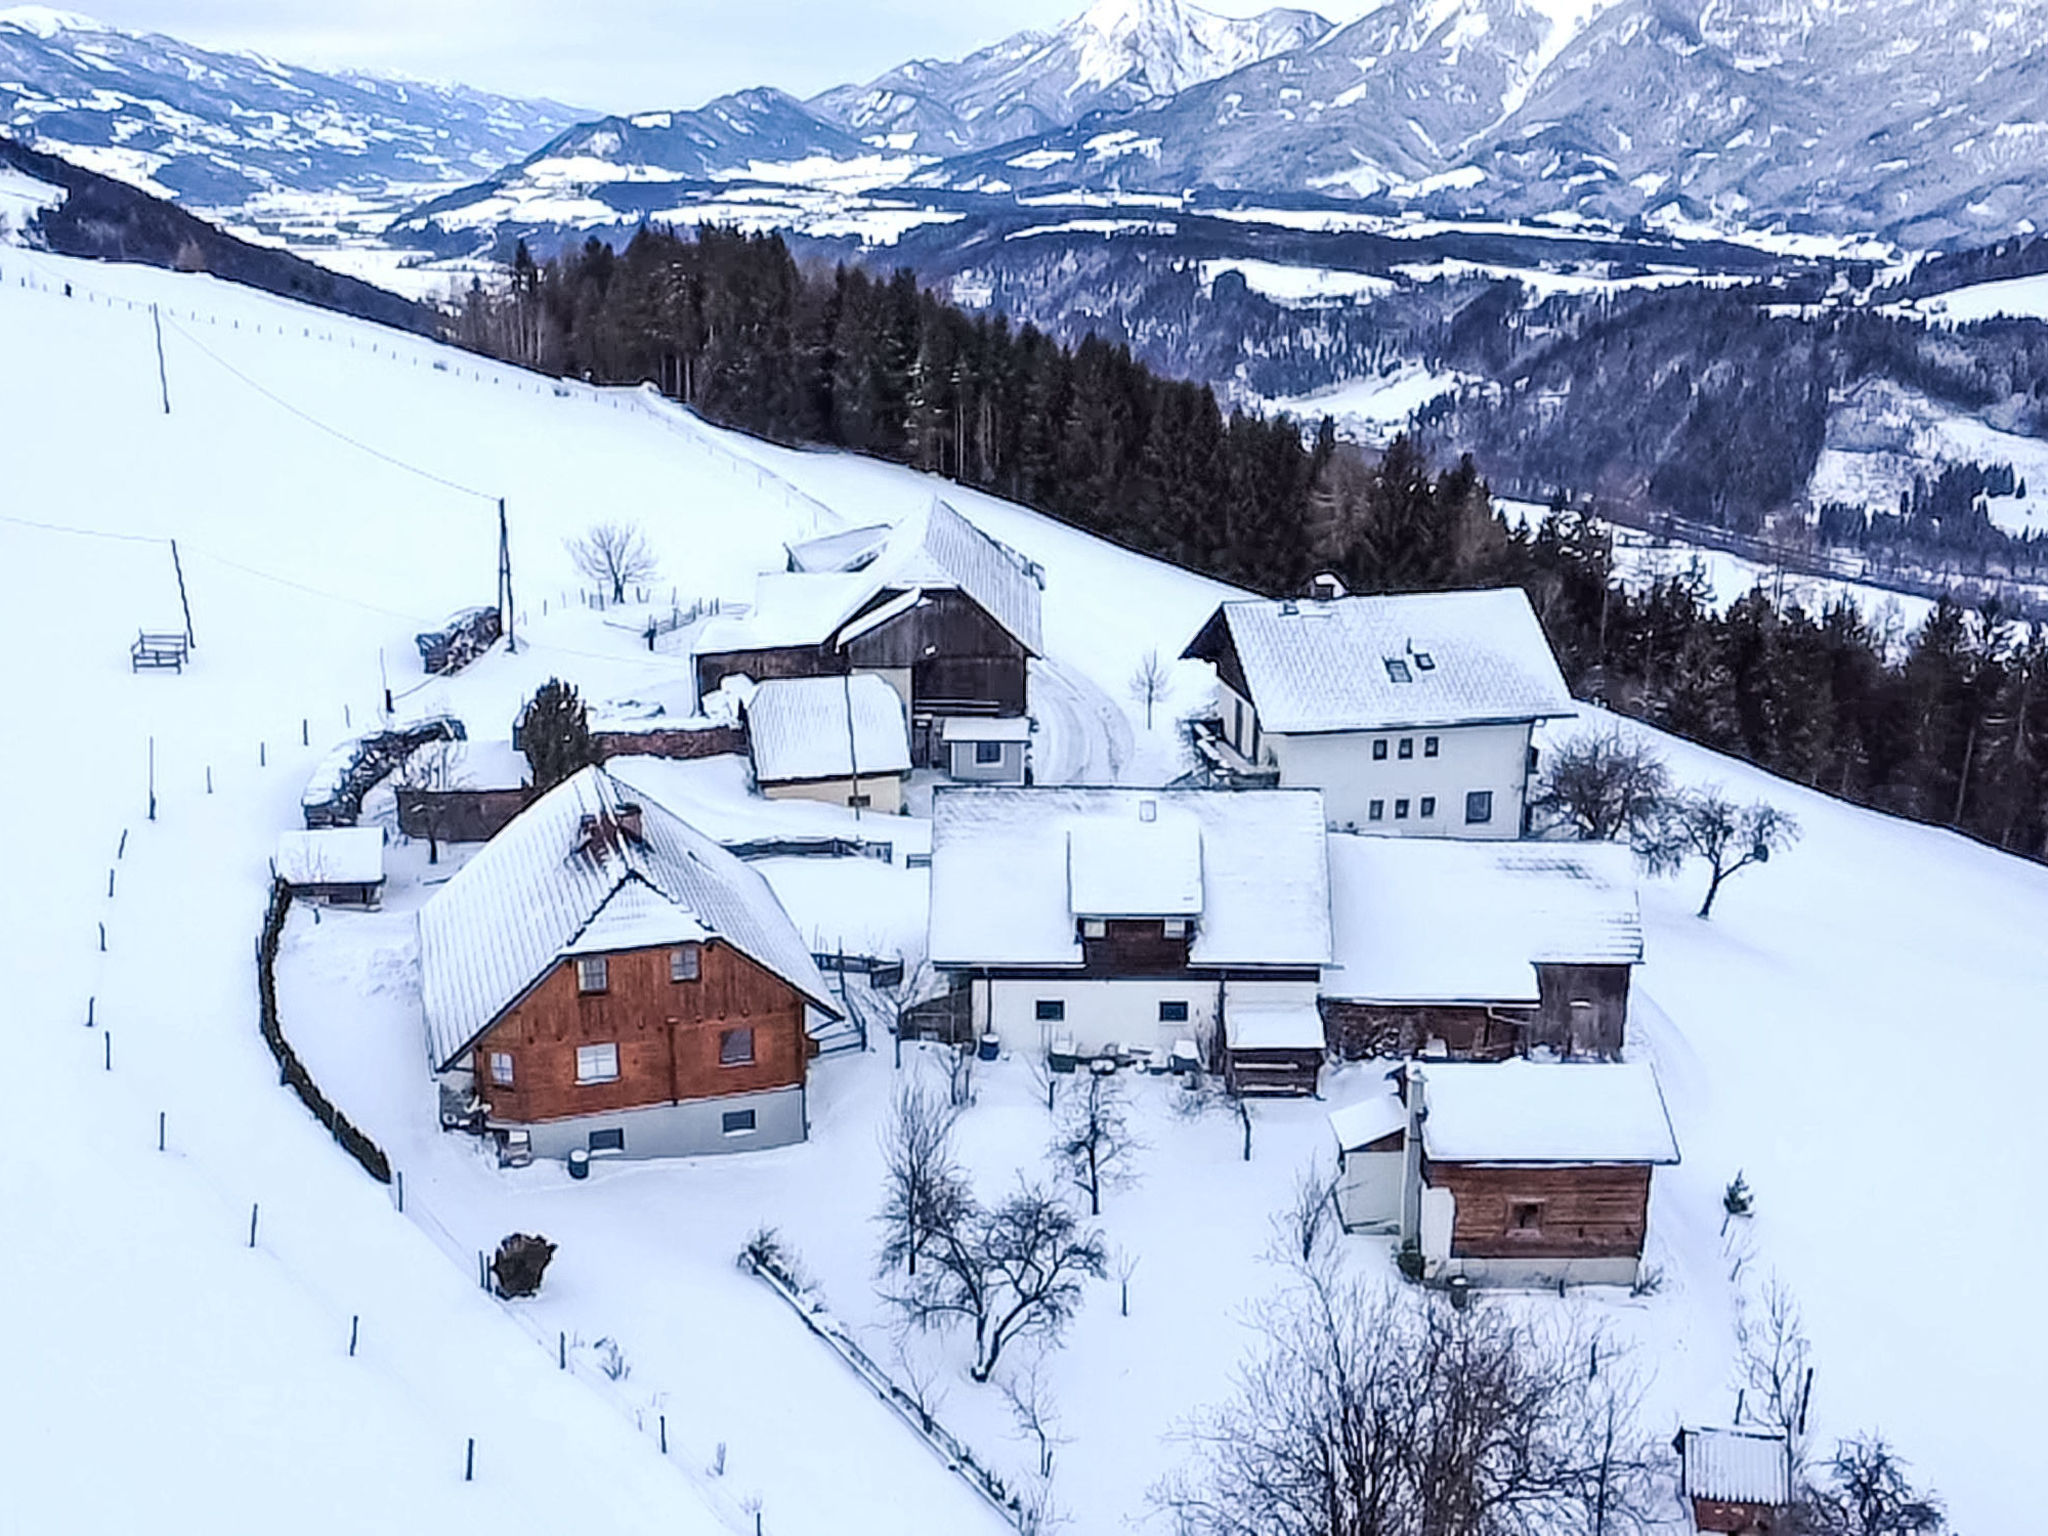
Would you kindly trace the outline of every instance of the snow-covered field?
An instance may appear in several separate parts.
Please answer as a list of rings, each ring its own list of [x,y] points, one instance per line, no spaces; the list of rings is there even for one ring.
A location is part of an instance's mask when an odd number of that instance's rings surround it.
[[[10,1407],[0,1442],[0,1532],[416,1529],[472,1523],[632,1531],[751,1530],[754,1500],[770,1536],[1002,1528],[732,1257],[749,1230],[775,1223],[877,1358],[894,1355],[872,1280],[878,1120],[895,1071],[886,1052],[825,1057],[812,1078],[813,1142],[755,1158],[501,1174],[437,1131],[418,1038],[410,912],[446,870],[399,846],[384,913],[293,917],[283,968],[283,1017],[320,1078],[408,1172],[404,1218],[283,1091],[255,1031],[251,957],[270,847],[321,752],[376,714],[383,670],[417,708],[499,723],[551,672],[604,699],[672,687],[680,664],[576,603],[563,538],[619,510],[645,523],[679,597],[742,599],[786,539],[912,511],[939,483],[884,464],[753,444],[634,393],[565,386],[202,278],[0,252],[0,330],[16,363],[0,380],[0,647],[21,722],[0,785],[7,880],[0,929],[16,1058],[0,1082],[0,1207],[9,1214]],[[2032,1520],[2033,1393],[2048,1356],[2012,1285],[2048,1259],[2032,1206],[2048,1045],[2030,1022],[2048,988],[2048,870],[1809,794],[1679,743],[1664,743],[1681,778],[1768,796],[1801,816],[1805,841],[1729,886],[1711,924],[1692,918],[1696,880],[1649,884],[1635,1039],[1661,1072],[1686,1161],[1658,1177],[1650,1258],[1666,1275],[1654,1298],[1582,1297],[1656,1368],[1651,1427],[1729,1415],[1730,1259],[1718,1234],[1721,1190],[1739,1167],[1757,1192],[1748,1278],[1779,1272],[1800,1296],[1819,1356],[1813,1411],[1821,1436],[1882,1426],[1974,1531],[2026,1529]],[[1322,1104],[1259,1105],[1249,1164],[1232,1119],[1175,1115],[1152,1079],[1134,1085],[1143,1180],[1108,1201],[1110,1240],[1138,1258],[1128,1319],[1103,1285],[1046,1373],[1063,1419],[1053,1498],[1084,1532],[1129,1530],[1181,1450],[1165,1438],[1185,1411],[1223,1392],[1249,1339],[1243,1308],[1273,1288],[1268,1219],[1309,1157],[1330,1155]],[[1156,781],[1174,768],[1172,729],[1146,730],[1126,682],[1148,649],[1171,658],[1223,591],[986,496],[946,488],[959,510],[1045,565],[1048,662],[1033,684],[1058,777]],[[507,496],[523,640],[451,681],[421,688],[410,635],[494,590],[498,495]],[[808,932],[854,903],[875,942],[915,933],[920,871],[784,860],[768,871]],[[1045,1114],[1021,1062],[986,1067],[961,1135],[984,1189],[1042,1166]],[[904,1345],[940,1381],[942,1418],[1006,1471],[1032,1459],[1001,1406],[939,1341]],[[519,1226],[563,1244],[541,1299],[508,1309],[476,1289],[472,1253]],[[123,672],[132,632],[180,623],[167,537],[178,538],[199,649],[184,676]],[[715,769],[667,787],[708,816],[758,814]],[[146,304],[162,305],[171,414],[164,415]],[[1199,668],[1181,665],[1165,719],[1199,702]],[[621,1380],[594,1369],[604,1339],[623,1352]],[[1332,1101],[1362,1091],[1353,1070],[1329,1078]],[[1383,1266],[1384,1245],[1357,1241],[1358,1264]]]
[[[1452,371],[1434,371],[1419,365],[1404,365],[1391,373],[1349,380],[1332,387],[1300,395],[1266,400],[1268,409],[1285,411],[1307,422],[1329,415],[1346,434],[1370,443],[1382,442],[1404,429],[1417,411],[1470,381],[1472,377]]]
[[[1887,380],[1870,380],[1831,405],[1826,435],[1806,496],[1816,506],[1835,500],[1873,510],[1896,511],[1900,494],[1910,492],[1916,479],[1933,480],[1949,465],[1968,463],[2012,465],[2027,495],[1988,498],[1986,511],[1995,525],[2017,535],[2048,528],[2048,440],[2022,435]]]
[[[1895,311],[1958,324],[1996,318],[2048,318],[2048,273],[1996,280],[1953,289],[1928,298],[1892,306]]]

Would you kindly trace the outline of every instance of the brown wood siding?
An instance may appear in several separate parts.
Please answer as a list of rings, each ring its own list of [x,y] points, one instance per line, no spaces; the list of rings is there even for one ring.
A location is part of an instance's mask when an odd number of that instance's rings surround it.
[[[1456,1204],[1451,1252],[1453,1257],[1494,1258],[1571,1258],[1640,1256],[1646,1229],[1651,1169],[1644,1165],[1516,1167],[1425,1162],[1424,1183],[1452,1191]],[[1542,1202],[1539,1232],[1511,1232],[1513,1206],[1528,1201]]]
[[[804,999],[787,984],[726,944],[713,941],[702,947],[697,981],[670,980],[671,946],[610,954],[606,992],[580,994],[575,961],[563,962],[485,1033],[475,1046],[476,1089],[499,1119],[531,1122],[798,1085],[804,1081],[807,1052]],[[618,1046],[619,1075],[612,1083],[580,1084],[576,1081],[577,1047],[611,1042]],[[720,1034],[733,1027],[753,1028],[753,1063],[726,1067],[719,1062]],[[509,1089],[491,1082],[491,1053],[508,1051],[514,1058],[514,1083]]]
[[[1219,679],[1245,699],[1252,698],[1226,617],[1219,607],[1182,653],[1183,657],[1208,661],[1216,667]]]
[[[1025,714],[1028,653],[1019,642],[963,592],[936,590],[911,609],[847,643],[846,654],[853,667],[865,670],[911,669],[913,709],[925,710],[946,706],[1003,717]],[[885,593],[870,608],[890,599]]]
[[[1766,1504],[1718,1500],[1695,1497],[1692,1501],[1695,1530],[1702,1533],[1716,1533],[1721,1536],[1765,1536],[1776,1528],[1778,1512],[1773,1506]]]
[[[1628,965],[1562,964],[1537,964],[1539,1003],[1536,1030],[1531,1042],[1549,1045],[1562,1053],[1610,1058],[1619,1056],[1623,1047],[1631,973]],[[1582,1000],[1592,1005],[1589,1009],[1574,1009],[1573,1002]]]
[[[1186,937],[1167,938],[1160,920],[1111,919],[1106,922],[1106,937],[1099,939],[1083,938],[1084,969],[1088,974],[1144,976],[1173,974],[1187,970],[1190,940]]]
[[[697,686],[700,699],[713,692],[727,676],[743,675],[757,682],[776,679],[842,675],[849,670],[845,656],[814,645],[759,649],[755,650],[702,653],[696,657]]]
[[[1501,1060],[1520,1053],[1533,1010],[1460,1005],[1382,1005],[1323,999],[1320,1005],[1330,1046],[1347,1060],[1418,1055],[1429,1040],[1443,1040],[1452,1058],[1467,1060]]]

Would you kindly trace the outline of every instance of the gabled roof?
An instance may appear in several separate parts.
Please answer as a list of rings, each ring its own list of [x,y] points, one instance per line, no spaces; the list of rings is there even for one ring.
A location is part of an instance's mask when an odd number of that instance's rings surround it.
[[[1673,1164],[1680,1156],[1656,1076],[1648,1063],[1541,1062],[1519,1059],[1493,1063],[1420,1063],[1410,1067],[1410,1092],[1419,1077],[1424,1093],[1423,1145],[1429,1159],[1446,1163],[1519,1164]]]
[[[1189,953],[1192,965],[1321,966],[1329,954],[1328,890],[1320,793],[1313,790],[1224,791],[1117,788],[1013,788],[946,786],[934,793],[930,959],[941,966],[1079,966],[1083,960],[1070,884],[1070,849],[1099,839],[1119,845],[1150,803],[1159,819],[1192,822],[1199,836],[1199,910]]]
[[[385,878],[383,863],[384,832],[379,826],[330,828],[305,831],[289,831],[280,835],[273,863],[275,875],[291,886],[378,883]]]
[[[702,654],[845,642],[864,630],[842,633],[842,626],[864,618],[877,599],[897,599],[913,591],[957,590],[965,594],[1033,656],[1044,654],[1040,614],[1042,594],[1038,572],[1022,555],[986,534],[947,504],[937,500],[893,527],[860,528],[788,546],[790,570],[760,577],[753,611],[743,618],[714,620],[697,643]]]
[[[1193,814],[1178,807],[1155,807],[1151,819],[1094,818],[1067,831],[1068,909],[1076,919],[1198,917],[1203,908],[1202,822]]]
[[[1787,1439],[1783,1433],[1753,1428],[1685,1428],[1680,1434],[1684,1497],[1782,1507],[1790,1501],[1790,1471]]]
[[[902,699],[888,682],[873,673],[825,677],[773,680],[758,684],[746,708],[749,739],[757,780],[762,784],[908,772],[911,764]]]
[[[537,800],[495,837],[424,906],[419,918],[426,1030],[432,1064],[442,1070],[565,956],[605,948],[621,950],[695,939],[722,940],[777,976],[819,1008],[837,1014],[810,952],[762,876],[663,808],[625,788],[599,768],[587,768]],[[642,837],[588,835],[590,826],[620,828],[622,808],[639,805]]]
[[[1494,590],[1276,601],[1250,600],[1224,603],[1183,654],[1213,661],[1234,652],[1265,732],[1286,734],[1528,721],[1573,713],[1574,704],[1527,597],[1518,587]]]
[[[1643,942],[1633,857],[1627,846],[1606,843],[1431,839],[1335,832],[1329,835],[1333,958],[1323,980],[1324,996],[1355,1002],[1532,1005],[1538,1001],[1536,963],[1635,964],[1642,960]]]

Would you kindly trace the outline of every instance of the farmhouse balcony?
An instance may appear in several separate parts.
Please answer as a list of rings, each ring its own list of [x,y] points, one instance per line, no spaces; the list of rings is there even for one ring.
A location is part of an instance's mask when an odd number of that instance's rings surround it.
[[[1191,779],[1200,785],[1237,788],[1269,788],[1278,786],[1280,775],[1277,766],[1253,764],[1230,743],[1218,718],[1192,720],[1186,724],[1195,764]]]

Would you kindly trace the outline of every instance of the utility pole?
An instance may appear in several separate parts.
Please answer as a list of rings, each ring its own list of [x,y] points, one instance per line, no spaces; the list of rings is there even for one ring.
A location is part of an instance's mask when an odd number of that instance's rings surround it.
[[[152,302],[150,309],[155,339],[156,354],[159,366],[160,388],[163,410],[167,416],[172,412],[168,393],[167,375],[163,349],[159,306]]]
[[[505,500],[502,496],[498,501],[499,529],[499,590],[498,595],[502,629],[508,653],[515,654],[517,649],[514,631],[514,607],[507,518]]]
[[[190,612],[188,596],[176,539],[172,538],[169,543],[180,594],[181,604],[185,621],[185,632],[188,649],[197,649]]]

